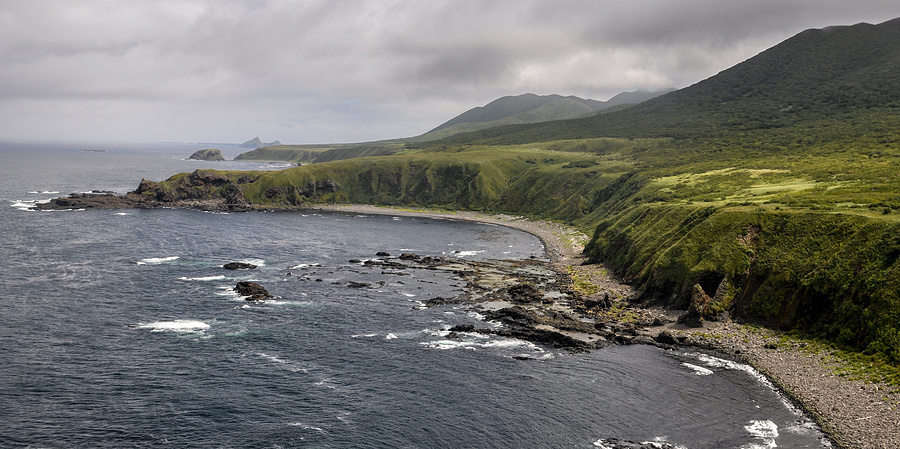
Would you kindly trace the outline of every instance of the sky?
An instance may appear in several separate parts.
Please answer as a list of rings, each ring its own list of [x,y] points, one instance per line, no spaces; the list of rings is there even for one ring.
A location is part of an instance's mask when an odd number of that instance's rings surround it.
[[[865,22],[877,24],[900,16],[897,0],[627,0],[461,0],[377,1],[307,0],[0,0],[0,140],[123,142],[242,142],[257,136],[266,142],[278,139],[285,144],[359,142],[420,135],[467,110],[505,96],[527,93],[571,95],[605,101],[620,92],[690,86],[753,56],[806,29]]]

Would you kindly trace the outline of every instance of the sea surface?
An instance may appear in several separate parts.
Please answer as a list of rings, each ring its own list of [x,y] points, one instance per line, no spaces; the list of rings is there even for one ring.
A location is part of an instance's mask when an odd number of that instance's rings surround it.
[[[349,261],[372,259],[378,251],[483,260],[545,258],[539,239],[508,228],[482,224],[381,215],[289,213],[213,213],[172,209],[39,212],[28,207],[52,197],[96,189],[123,193],[136,188],[141,178],[156,180],[199,168],[276,169],[285,165],[254,162],[198,162],[185,160],[194,150],[214,146],[186,144],[118,145],[0,144],[0,447],[507,448],[602,448],[601,439],[666,442],[685,448],[830,448],[818,428],[750,367],[708,354],[635,345],[572,354],[514,339],[468,334],[452,341],[445,336],[452,325],[480,323],[481,316],[461,306],[421,307],[426,299],[458,295],[465,283],[451,273],[407,269],[405,277]],[[259,282],[277,298],[252,305],[230,290],[241,280]],[[227,271],[221,265],[234,260],[259,265],[252,271]],[[229,158],[242,150],[219,146]],[[365,288],[349,288],[349,282],[370,284]]]

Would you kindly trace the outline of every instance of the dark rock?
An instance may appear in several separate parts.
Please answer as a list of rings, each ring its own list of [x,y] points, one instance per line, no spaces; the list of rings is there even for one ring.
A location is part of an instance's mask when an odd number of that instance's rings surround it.
[[[692,327],[702,327],[708,310],[713,300],[707,295],[699,284],[695,284],[693,290],[691,300],[688,310],[678,318],[677,322]]]
[[[659,442],[633,442],[621,440],[614,438],[598,439],[593,445],[603,448],[610,449],[675,449],[680,447],[669,443]]]
[[[669,345],[675,345],[679,344],[679,340],[676,337],[672,332],[668,330],[664,330],[655,336],[653,340],[659,343]]]
[[[514,303],[526,304],[531,303],[539,303],[543,302],[543,295],[534,285],[527,283],[513,285],[507,289],[507,292]]]
[[[585,309],[600,309],[604,310],[612,308],[612,302],[609,297],[609,293],[605,293],[603,297],[599,298],[585,299],[583,302]]]
[[[258,266],[248,263],[240,262],[230,262],[223,265],[223,268],[231,270],[248,269],[254,269]]]
[[[449,329],[449,331],[454,332],[472,332],[475,330],[475,326],[470,324],[462,324],[460,325],[456,325]]]
[[[257,283],[245,281],[239,281],[233,290],[242,296],[246,296],[248,301],[258,301],[273,297],[266,289]]]
[[[403,253],[398,257],[402,260],[416,260],[420,259],[420,256],[414,253]]]
[[[349,282],[348,285],[349,288],[365,288],[370,287],[370,284],[366,283],[354,282]]]
[[[377,258],[378,257],[390,257],[390,254],[386,252],[382,251],[380,251],[376,253]]]
[[[426,301],[425,304],[426,307],[430,307],[451,304],[455,304],[459,302],[458,300],[454,299],[450,299],[442,297],[436,297]]]
[[[352,259],[348,260],[348,263],[351,263],[358,264],[363,262],[359,259]]]

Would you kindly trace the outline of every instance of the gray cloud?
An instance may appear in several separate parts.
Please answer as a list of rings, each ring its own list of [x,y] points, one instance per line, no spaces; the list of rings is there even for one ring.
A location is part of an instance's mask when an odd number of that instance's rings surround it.
[[[35,0],[3,2],[0,14],[0,139],[44,138],[48,139],[240,141],[252,136],[297,143],[369,140],[417,135],[472,107],[482,105],[500,96],[526,93],[577,95],[602,100],[626,90],[687,86],[715,74],[807,28],[868,22],[877,23],[900,16],[894,1],[766,0],[751,2],[636,0],[628,2],[567,0],[337,1],[90,0],[70,2]]]

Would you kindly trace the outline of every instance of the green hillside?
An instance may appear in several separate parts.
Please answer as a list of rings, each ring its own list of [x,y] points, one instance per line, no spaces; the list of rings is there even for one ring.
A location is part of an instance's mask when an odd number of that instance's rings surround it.
[[[646,91],[624,92],[615,96],[608,101],[587,100],[572,96],[549,95],[543,96],[532,94],[502,97],[484,106],[471,109],[424,134],[410,139],[414,141],[428,141],[504,125],[526,124],[583,117],[613,107],[619,107],[639,103],[663,94],[671,90],[665,89],[656,91]]]
[[[783,329],[796,329],[900,365],[900,79],[900,19],[884,23],[806,31],[710,79],[626,109],[584,118],[493,128],[430,142],[409,142],[400,154],[347,159],[246,176],[234,173],[217,189],[253,208],[292,208],[314,203],[344,202],[468,209],[517,214],[569,223],[594,234],[586,250],[593,261],[603,261],[642,290],[638,301],[680,308],[698,302],[709,320],[723,313]],[[191,196],[181,175],[160,184],[158,197]]]

